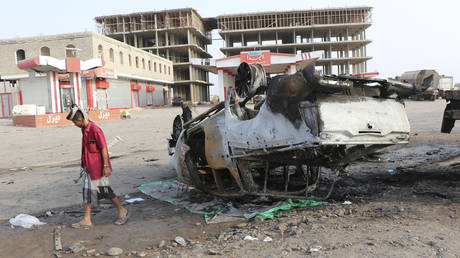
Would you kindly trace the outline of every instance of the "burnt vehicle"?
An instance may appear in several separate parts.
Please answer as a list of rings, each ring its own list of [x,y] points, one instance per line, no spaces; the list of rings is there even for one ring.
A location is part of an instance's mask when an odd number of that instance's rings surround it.
[[[254,196],[276,198],[294,197],[299,198],[310,197],[317,187],[321,177],[321,167],[326,167],[340,174],[344,173],[348,164],[357,159],[391,145],[408,143],[410,128],[408,119],[401,98],[418,93],[429,87],[432,80],[418,86],[389,79],[369,79],[344,75],[338,76],[317,75],[313,64],[304,65],[302,69],[291,75],[281,75],[268,79],[262,66],[243,63],[238,68],[235,83],[235,88],[227,90],[226,101],[220,103],[194,118],[190,117],[190,110],[183,106],[184,114],[174,119],[172,138],[168,141],[172,164],[176,169],[179,181],[215,195],[226,197]],[[266,93],[266,98],[251,109],[246,105],[253,97]],[[242,101],[236,101],[237,94]]]

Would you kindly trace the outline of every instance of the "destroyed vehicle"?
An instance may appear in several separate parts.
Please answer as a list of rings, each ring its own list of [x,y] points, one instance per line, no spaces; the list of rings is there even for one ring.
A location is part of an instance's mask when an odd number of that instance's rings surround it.
[[[321,177],[321,167],[326,167],[341,174],[352,161],[391,145],[408,143],[410,128],[408,119],[401,98],[420,92],[429,87],[429,79],[423,88],[389,79],[371,79],[349,76],[321,76],[316,73],[313,64],[306,65],[294,74],[267,78],[262,66],[243,63],[238,68],[235,83],[235,88],[227,90],[226,100],[214,106],[207,111],[192,119],[190,109],[183,106],[184,115],[174,118],[172,137],[169,141],[169,153],[173,156],[171,161],[177,172],[179,181],[215,195],[226,197],[256,196],[274,198],[301,198],[310,197],[317,187]],[[266,93],[266,99],[251,109],[246,105],[253,97]],[[236,101],[235,91],[239,97],[243,101]]]

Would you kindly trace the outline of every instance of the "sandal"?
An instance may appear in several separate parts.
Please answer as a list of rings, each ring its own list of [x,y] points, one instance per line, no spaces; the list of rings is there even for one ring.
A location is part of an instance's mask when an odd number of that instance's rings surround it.
[[[127,212],[125,216],[119,216],[119,218],[115,221],[114,222],[115,225],[122,225],[126,223],[128,219],[128,209]]]
[[[93,225],[88,225],[82,224],[81,220],[80,222],[76,223],[74,223],[70,226],[73,228],[78,229],[85,229],[89,230],[88,229],[92,228]]]

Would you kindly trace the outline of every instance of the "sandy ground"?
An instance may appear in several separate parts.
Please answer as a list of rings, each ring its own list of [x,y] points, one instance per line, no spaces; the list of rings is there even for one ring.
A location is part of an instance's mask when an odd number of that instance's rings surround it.
[[[120,247],[124,251],[121,256],[199,257],[216,255],[230,257],[285,257],[320,256],[349,257],[364,256],[371,257],[392,256],[453,257],[460,256],[460,248],[457,240],[460,236],[460,153],[460,125],[449,135],[439,133],[445,101],[439,100],[435,102],[405,102],[412,129],[411,144],[398,149],[394,148],[382,156],[383,161],[378,163],[363,161],[356,162],[350,167],[351,175],[337,181],[337,188],[328,205],[285,212],[281,217],[271,220],[254,220],[245,222],[205,225],[202,217],[166,203],[150,199],[135,190],[141,184],[174,177],[174,171],[168,168],[169,159],[166,148],[166,142],[174,116],[180,112],[180,108],[168,108],[134,111],[130,120],[100,123],[109,144],[117,135],[125,141],[115,144],[111,149],[114,172],[111,182],[118,196],[143,197],[146,201],[136,204],[127,205],[131,214],[129,223],[121,227],[113,225],[115,210],[108,204],[94,211],[94,228],[90,230],[73,230],[67,226],[81,218],[81,187],[72,181],[78,174],[81,133],[78,128],[70,126],[37,129],[12,126],[10,119],[0,121],[0,220],[0,247],[0,257],[49,257],[53,255],[53,230],[59,225],[63,225],[62,234],[63,247],[68,247],[79,241],[87,250],[75,254],[61,253],[64,258],[98,253],[102,255],[111,247]],[[34,214],[49,224],[33,230],[18,228],[12,229],[6,220],[20,213]],[[181,236],[187,240],[187,247],[178,246],[172,240],[177,236]],[[248,235],[259,238],[254,241],[242,240]],[[53,211],[53,217],[44,216],[45,211]],[[199,107],[193,114],[202,111],[207,107]],[[387,174],[388,169],[395,169],[397,173]],[[272,238],[271,242],[261,241],[268,236]],[[342,205],[345,200],[351,201],[352,205]],[[326,175],[324,182],[326,186],[330,175]]]

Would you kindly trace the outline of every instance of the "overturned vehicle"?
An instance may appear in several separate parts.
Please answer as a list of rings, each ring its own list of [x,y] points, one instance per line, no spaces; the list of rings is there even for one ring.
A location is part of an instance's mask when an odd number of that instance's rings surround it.
[[[234,88],[227,91],[226,101],[219,103],[193,119],[189,108],[183,106],[183,114],[176,117],[173,124],[172,139],[169,139],[169,151],[180,181],[212,194],[227,197],[256,196],[264,197],[301,198],[310,197],[317,187],[321,178],[321,167],[326,167],[341,174],[352,161],[391,145],[408,143],[410,128],[407,116],[401,98],[418,93],[429,87],[431,81],[427,80],[421,87],[389,79],[371,79],[349,76],[334,76],[318,75],[313,64],[309,64],[292,75],[281,75],[268,79],[262,66],[243,63],[239,66]],[[250,108],[246,105],[250,99],[265,93],[266,98]],[[235,94],[242,100],[237,102]]]

